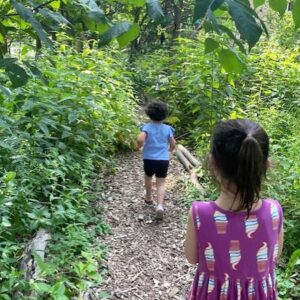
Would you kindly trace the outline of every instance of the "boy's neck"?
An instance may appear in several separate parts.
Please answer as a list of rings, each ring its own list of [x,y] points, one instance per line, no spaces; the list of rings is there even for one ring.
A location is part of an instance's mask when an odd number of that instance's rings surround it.
[[[151,120],[151,123],[156,124],[162,124],[164,122],[162,121],[157,121]]]

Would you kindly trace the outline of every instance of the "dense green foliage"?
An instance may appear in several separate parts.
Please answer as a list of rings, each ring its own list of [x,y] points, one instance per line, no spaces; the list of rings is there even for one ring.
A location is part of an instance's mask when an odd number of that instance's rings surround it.
[[[208,150],[211,130],[219,119],[245,117],[261,122],[271,136],[273,166],[263,194],[281,199],[285,210],[285,250],[279,277],[281,299],[298,299],[300,294],[297,274],[299,262],[300,207],[297,201],[300,196],[300,164],[297,158],[299,152],[300,72],[299,32],[293,30],[300,25],[299,0],[294,1],[292,10],[285,19],[279,20],[274,13],[262,16],[272,30],[271,40],[265,40],[247,56],[247,50],[256,44],[266,27],[247,1],[232,0],[196,1],[193,22],[190,14],[194,6],[193,2],[173,1],[141,0],[99,2],[95,0],[57,1],[0,0],[0,98],[1,106],[0,129],[0,299],[67,299],[80,296],[91,285],[100,283],[102,274],[101,263],[106,254],[102,245],[95,239],[110,230],[102,221],[101,209],[96,203],[96,192],[103,189],[96,180],[97,174],[113,168],[112,157],[117,150],[131,148],[136,135],[135,94],[144,95],[146,99],[156,97],[168,102],[173,114],[168,121],[177,127],[178,136],[184,136],[185,141],[197,149],[199,156],[204,156]],[[45,263],[35,256],[41,271],[39,280],[27,282],[20,268],[26,243],[39,228],[46,228],[53,234],[47,250]],[[96,50],[98,46],[109,44],[115,38],[121,48],[132,42],[130,51]],[[269,1],[271,8],[281,15],[285,12],[286,0]],[[208,193],[203,198],[214,198],[217,190],[208,179],[202,179]],[[129,72],[127,58],[129,51],[131,60],[135,60]],[[192,191],[186,202],[201,195]],[[254,0],[254,7],[260,7],[265,1]],[[46,52],[42,44],[53,49]],[[199,174],[207,174],[204,169],[199,169]],[[150,50],[149,54],[133,56]],[[163,42],[166,37],[170,38],[170,43]],[[20,54],[15,52],[20,45]],[[190,28],[194,22],[195,30]]]
[[[118,149],[130,148],[133,138],[136,134],[136,126],[134,114],[135,102],[128,72],[124,71],[126,66],[122,56],[107,52],[86,50],[80,55],[61,47],[64,52],[49,60],[45,57],[39,61],[39,66],[47,79],[46,85],[37,77],[29,81],[27,85],[12,92],[5,89],[0,93],[1,109],[0,129],[1,141],[0,145],[1,173],[0,217],[0,299],[24,299],[33,289],[44,299],[68,299],[87,289],[89,282],[100,282],[99,265],[105,254],[100,243],[94,244],[95,237],[109,230],[101,219],[101,214],[94,205],[97,189],[102,188],[93,183],[99,170],[112,167],[110,156]],[[45,228],[54,234],[47,250],[47,263],[40,262],[41,274],[41,281],[33,283],[25,282],[19,268],[25,243],[38,228]]]
[[[147,98],[157,98],[168,102],[172,109],[172,115],[168,121],[178,127],[178,136],[184,136],[186,141],[197,147],[199,156],[205,156],[209,148],[211,130],[219,120],[230,118],[249,118],[259,122],[267,131],[271,139],[271,153],[272,165],[263,194],[270,197],[278,198],[283,203],[285,218],[285,234],[284,253],[282,261],[283,270],[279,274],[280,296],[284,299],[298,299],[300,295],[299,286],[299,278],[296,274],[291,278],[293,266],[299,262],[299,249],[292,257],[293,252],[300,248],[300,207],[299,203],[300,193],[299,142],[300,118],[300,50],[299,45],[289,46],[287,41],[298,36],[290,31],[284,38],[281,32],[275,32],[271,40],[265,41],[248,56],[243,58],[245,64],[240,76],[227,72],[226,67],[216,59],[217,53],[213,52],[204,55],[205,50],[204,35],[198,40],[183,39],[171,50],[159,50],[136,61],[135,66],[137,70],[136,79],[137,88],[145,93]],[[217,191],[210,181],[204,181],[208,195],[200,195],[194,192],[188,196],[187,203],[196,198],[213,199],[216,195]],[[283,22],[286,28],[290,28],[290,19],[288,18]],[[205,170],[200,169],[199,174],[207,174]],[[292,255],[291,259],[286,270],[286,263]]]

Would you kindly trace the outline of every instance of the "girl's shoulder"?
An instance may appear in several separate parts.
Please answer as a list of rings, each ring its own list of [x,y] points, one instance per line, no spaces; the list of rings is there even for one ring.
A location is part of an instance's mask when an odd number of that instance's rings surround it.
[[[268,204],[264,206],[267,206],[272,209],[272,208],[276,207],[276,209],[278,209],[281,214],[282,212],[282,207],[279,200],[271,198],[266,198],[262,200],[263,202],[263,204]]]
[[[214,201],[194,201],[192,204],[192,212],[194,217],[197,215],[201,214],[203,215],[207,214],[211,214],[211,213],[214,209]]]

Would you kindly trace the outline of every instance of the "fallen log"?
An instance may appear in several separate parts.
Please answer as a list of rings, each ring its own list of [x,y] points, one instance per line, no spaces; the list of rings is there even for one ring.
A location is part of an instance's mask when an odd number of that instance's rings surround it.
[[[32,279],[37,279],[39,274],[40,270],[36,261],[35,255],[38,255],[43,262],[45,255],[45,250],[47,243],[51,238],[51,234],[47,230],[43,229],[39,229],[34,238],[33,238],[31,242],[29,242],[25,249],[24,258],[22,259],[21,266],[21,270],[24,271],[24,278],[28,281]]]
[[[182,151],[178,148],[177,147],[176,154],[176,155],[178,159],[183,165],[186,170],[189,171],[193,168],[193,166],[187,159],[184,155]]]
[[[176,155],[179,160],[190,174],[190,180],[191,182],[194,186],[196,188],[202,192],[204,192],[204,190],[200,183],[199,183],[197,174],[196,173],[196,168],[192,163],[191,161],[187,159],[187,155],[188,156],[196,163],[197,167],[200,166],[200,162],[194,157],[193,157],[187,149],[181,145],[178,145],[177,149],[176,150]],[[183,148],[183,152],[182,150]]]
[[[178,145],[178,148],[191,163],[194,167],[196,167],[200,166],[200,161],[195,158],[183,145]]]

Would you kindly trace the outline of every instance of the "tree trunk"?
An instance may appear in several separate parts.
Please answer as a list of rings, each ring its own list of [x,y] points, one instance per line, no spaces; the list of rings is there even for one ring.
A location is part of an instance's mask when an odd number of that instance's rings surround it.
[[[176,1],[173,1],[174,13],[174,24],[172,32],[172,43],[174,43],[174,42],[179,36],[181,24],[182,15],[181,11],[182,11],[183,2],[181,1],[178,2],[178,6],[176,3]]]

